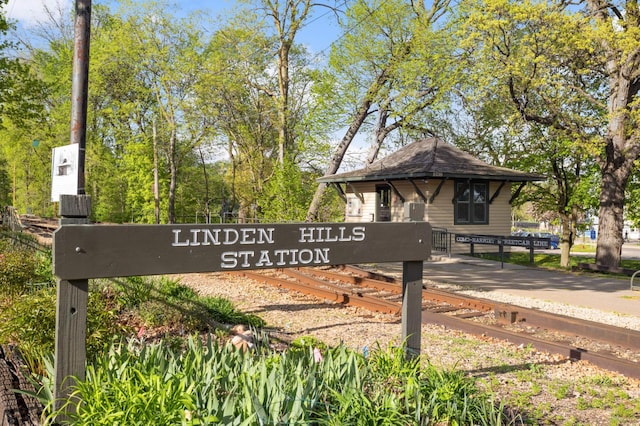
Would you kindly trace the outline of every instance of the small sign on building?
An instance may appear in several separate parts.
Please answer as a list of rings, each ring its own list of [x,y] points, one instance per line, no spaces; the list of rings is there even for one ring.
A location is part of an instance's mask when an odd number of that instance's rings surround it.
[[[52,157],[52,183],[51,200],[58,203],[61,195],[78,195],[78,184],[79,144],[71,144],[61,147],[53,148]]]

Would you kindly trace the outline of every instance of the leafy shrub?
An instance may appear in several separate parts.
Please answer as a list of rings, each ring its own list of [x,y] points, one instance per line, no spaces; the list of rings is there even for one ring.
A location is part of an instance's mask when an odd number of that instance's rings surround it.
[[[50,284],[54,282],[52,271],[52,259],[50,250],[38,250],[28,245],[11,244],[9,240],[0,239],[0,294],[6,297],[12,297],[20,294],[26,291],[31,284]],[[28,240],[28,237],[20,237]]]
[[[68,404],[83,401],[71,410],[70,423],[79,425],[124,424],[224,424],[232,425],[277,424],[357,425],[460,424],[494,425],[515,424],[487,398],[477,392],[472,381],[455,372],[440,373],[431,368],[414,370],[415,360],[408,360],[409,366],[396,359],[402,348],[374,354],[368,360],[342,346],[326,350],[321,360],[315,358],[313,350],[262,354],[256,355],[236,349],[231,345],[218,345],[212,338],[204,342],[197,338],[189,338],[184,351],[173,350],[161,343],[141,347],[133,341],[126,345],[116,344],[102,357],[88,367],[86,380],[78,383]],[[395,390],[388,392],[374,385],[386,381],[381,375],[392,357],[396,367],[386,370],[398,382],[409,383],[409,373],[420,386],[413,388],[414,392]],[[378,362],[385,364],[385,368],[379,368]]]
[[[19,248],[8,250],[0,252],[0,291],[6,295],[14,295],[19,294],[25,291],[29,283],[35,278],[37,261],[32,250]]]
[[[17,345],[23,357],[34,373],[42,375],[44,370],[43,361],[48,354],[53,354],[55,350],[56,294],[56,287],[49,286],[14,297],[11,302],[6,304],[0,312],[0,344],[11,343]],[[116,335],[122,334],[123,330],[116,320],[117,312],[108,305],[108,301],[98,292],[90,292],[88,301],[87,328],[87,359],[94,359],[105,349]]]

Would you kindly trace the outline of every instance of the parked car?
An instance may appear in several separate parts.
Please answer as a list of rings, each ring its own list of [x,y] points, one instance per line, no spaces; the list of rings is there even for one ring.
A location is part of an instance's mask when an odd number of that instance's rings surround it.
[[[554,249],[558,249],[560,240],[559,236],[556,235],[551,233],[546,232],[543,232],[539,233],[533,233],[532,236],[540,238],[549,238],[550,240],[550,248]]]
[[[554,249],[558,249],[560,240],[559,236],[548,232],[539,232],[519,231],[515,231],[510,234],[513,236],[524,237],[545,238],[549,238],[550,242],[550,248]]]

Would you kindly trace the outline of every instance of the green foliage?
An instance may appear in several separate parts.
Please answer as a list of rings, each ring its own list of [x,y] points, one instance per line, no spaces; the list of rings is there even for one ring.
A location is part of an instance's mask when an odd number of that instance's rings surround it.
[[[56,287],[49,286],[15,296],[7,302],[0,313],[0,344],[11,343],[17,345],[24,358],[31,367],[33,372],[41,374],[44,369],[42,362],[46,355],[54,352],[56,315]],[[98,293],[90,293],[88,303],[87,326],[87,359],[94,359],[114,337],[123,331],[116,321],[116,312],[107,300]]]
[[[160,343],[145,346],[133,341],[126,344],[113,344],[110,350],[88,367],[86,380],[77,384],[69,404],[80,401],[70,419],[70,424],[206,424],[217,423],[233,425],[277,424],[360,425],[453,424],[503,425],[511,422],[498,406],[476,391],[471,379],[465,378],[462,373],[438,372],[430,366],[423,371],[416,360],[406,360],[402,348],[375,351],[369,361],[342,346],[323,351],[319,360],[312,349],[259,354],[238,350],[230,344],[222,346],[210,338],[205,341],[193,337],[186,340],[184,350],[178,351]],[[388,389],[377,386],[386,380],[406,384]]]
[[[276,167],[274,175],[265,185],[263,194],[259,199],[261,213],[263,218],[267,221],[275,222],[296,221],[304,221],[306,214],[308,205],[311,200],[315,188],[312,181],[313,176],[303,173],[294,163],[285,158],[285,163]]]
[[[0,297],[5,296],[9,296],[21,294],[31,286],[36,285],[49,284],[53,283],[52,269],[51,260],[52,262],[51,254],[49,250],[41,251],[36,249],[37,243],[31,238],[27,237],[23,234],[18,233],[6,239],[0,239]]]
[[[257,316],[240,312],[227,299],[207,296],[203,297],[198,295],[194,290],[169,277],[128,277],[113,281],[116,297],[123,308],[131,311],[135,311],[148,327],[166,326],[180,328],[182,333],[189,334],[193,332],[209,330],[220,324],[245,324],[255,327],[264,327],[264,321]]]
[[[17,294],[23,292],[36,274],[36,260],[31,250],[25,249],[18,249],[5,252],[0,252],[0,291],[5,294]]]

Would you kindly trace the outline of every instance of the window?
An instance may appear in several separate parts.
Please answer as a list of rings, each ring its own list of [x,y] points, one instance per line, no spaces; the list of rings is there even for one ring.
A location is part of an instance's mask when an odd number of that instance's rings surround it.
[[[376,185],[376,199],[377,203],[376,210],[376,221],[391,221],[391,190],[389,185]]]
[[[455,183],[454,216],[454,224],[488,224],[488,183],[484,183],[468,181],[460,181]]]

